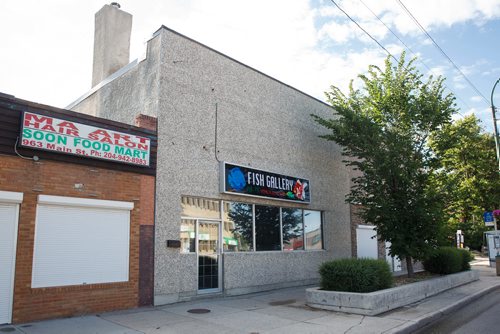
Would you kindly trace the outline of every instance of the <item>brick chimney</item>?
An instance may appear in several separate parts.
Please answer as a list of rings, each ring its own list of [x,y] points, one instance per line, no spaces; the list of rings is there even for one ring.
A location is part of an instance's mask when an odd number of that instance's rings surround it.
[[[113,2],[109,5],[104,5],[95,15],[94,55],[93,60],[93,65],[92,88],[110,75],[129,63],[130,41],[132,22],[132,15],[121,10],[119,3]]]

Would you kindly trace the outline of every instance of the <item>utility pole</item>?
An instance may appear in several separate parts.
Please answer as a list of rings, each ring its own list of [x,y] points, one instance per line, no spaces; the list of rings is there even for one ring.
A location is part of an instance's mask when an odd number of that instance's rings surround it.
[[[494,138],[495,139],[496,153],[498,165],[498,171],[500,174],[500,151],[499,136],[498,132],[497,123],[498,119],[496,117],[496,109],[493,102],[493,97],[495,89],[497,85],[500,81],[500,77],[495,83],[492,90],[491,95],[491,108],[493,120]]]

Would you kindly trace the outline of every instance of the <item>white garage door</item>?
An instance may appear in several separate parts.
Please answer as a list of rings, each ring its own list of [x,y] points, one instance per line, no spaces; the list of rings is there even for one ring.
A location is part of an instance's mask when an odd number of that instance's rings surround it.
[[[365,225],[359,225],[356,230],[357,244],[357,258],[369,258],[378,259],[378,246],[377,242],[376,231],[374,230],[375,226]]]
[[[133,207],[133,203],[53,196],[40,195],[38,200],[33,261],[32,288],[129,281],[129,255],[130,211]]]
[[[23,194],[19,193],[0,191],[0,324],[10,323],[12,318],[12,310],[14,283],[15,261],[17,237],[17,233],[19,206],[22,200]]]

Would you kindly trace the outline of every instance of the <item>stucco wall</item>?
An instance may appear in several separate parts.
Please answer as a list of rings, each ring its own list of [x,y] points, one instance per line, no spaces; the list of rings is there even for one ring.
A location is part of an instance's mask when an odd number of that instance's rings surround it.
[[[78,112],[130,124],[133,125],[136,117],[140,114],[157,117],[158,109],[160,56],[161,45],[159,39],[152,38],[148,43],[146,59],[142,60],[135,65],[132,63],[128,65],[130,69],[118,77],[107,83],[116,73],[112,75],[92,89],[80,100],[71,104],[69,109]]]
[[[210,49],[163,28],[159,36],[162,40],[162,52],[160,102],[158,119],[160,148],[158,158],[155,290],[156,304],[176,300],[178,292],[186,288],[196,292],[197,277],[191,268],[185,268],[187,256],[165,246],[166,240],[179,238],[180,224],[180,199],[182,195],[224,199],[280,206],[292,206],[324,211],[325,251],[288,253],[282,252],[224,253],[224,288],[226,293],[238,293],[314,281],[318,278],[317,269],[319,264],[329,258],[351,256],[349,207],[343,202],[349,186],[349,175],[341,160],[339,147],[318,137],[325,130],[313,122],[310,114],[327,115],[330,111],[328,106],[306,95]],[[217,109],[217,159],[310,179],[312,204],[302,205],[219,194],[219,169],[215,154]],[[190,261],[196,266],[195,258]]]
[[[133,120],[142,107],[148,110],[144,113],[158,116],[158,153],[155,238],[155,304],[171,303],[197,294],[197,260],[194,254],[181,254],[178,249],[166,247],[166,241],[180,237],[181,196],[193,196],[308,209],[324,211],[324,251],[224,253],[224,293],[233,294],[312,282],[318,279],[317,269],[320,263],[328,259],[351,256],[350,212],[344,198],[349,188],[349,173],[341,162],[340,147],[317,137],[326,131],[313,121],[310,114],[329,115],[330,109],[327,105],[236,61],[172,31],[162,28],[151,41],[147,58],[124,76],[104,86],[98,116],[111,118],[133,124]],[[221,194],[219,190],[219,164],[216,157],[220,160],[309,179],[311,183],[311,205],[299,204]],[[141,94],[145,87],[158,87],[145,96]],[[147,69],[158,72],[158,76],[147,74]],[[74,110],[83,110],[87,101]],[[153,108],[143,104],[158,106]]]

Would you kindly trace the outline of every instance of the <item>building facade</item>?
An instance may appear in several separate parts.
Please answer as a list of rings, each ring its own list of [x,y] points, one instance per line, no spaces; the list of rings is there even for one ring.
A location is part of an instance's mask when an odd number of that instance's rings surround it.
[[[129,308],[152,304],[153,291],[154,195],[156,155],[156,131],[114,122],[17,99],[0,93],[0,264],[0,323],[16,323]],[[140,142],[146,153],[140,157],[142,165],[122,162],[133,160],[134,154],[127,156],[126,150]],[[150,117],[139,117],[138,121],[151,127]],[[114,156],[108,159],[102,159],[106,153]]]
[[[239,294],[276,288],[318,282],[318,265],[327,260],[351,256],[350,210],[344,199],[350,187],[349,171],[342,162],[341,147],[320,137],[325,131],[311,119],[310,113],[328,117],[332,109],[324,103],[198,42],[162,26],[147,43],[147,52],[144,58],[131,63],[101,79],[91,90],[69,107],[75,111],[133,125],[135,115],[143,114],[158,118],[158,157],[156,187],[154,282],[154,303],[158,305],[186,300],[205,293]],[[105,8],[112,11],[122,12],[117,8]],[[234,177],[230,183],[228,175]]]

